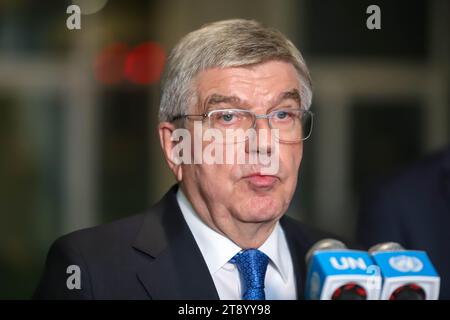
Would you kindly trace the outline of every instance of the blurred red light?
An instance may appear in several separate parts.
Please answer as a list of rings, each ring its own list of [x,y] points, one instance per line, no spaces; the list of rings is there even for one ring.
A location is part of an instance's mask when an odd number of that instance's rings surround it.
[[[125,77],[132,83],[144,85],[156,83],[160,79],[163,69],[166,57],[164,49],[157,43],[153,42],[147,42],[142,44],[141,44],[130,51],[126,58],[124,70]]]
[[[125,62],[126,57],[129,51],[128,45],[121,43],[115,43],[104,48],[97,56],[94,65],[94,69],[95,75],[98,81],[103,84],[110,85],[118,84],[123,78],[123,70]]]

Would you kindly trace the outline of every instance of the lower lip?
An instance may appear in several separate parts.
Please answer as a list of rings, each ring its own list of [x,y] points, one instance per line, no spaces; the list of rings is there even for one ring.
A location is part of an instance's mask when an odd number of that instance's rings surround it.
[[[273,176],[256,175],[252,176],[246,177],[246,180],[251,184],[254,186],[261,188],[265,188],[270,187],[274,185],[277,179],[277,178]]]

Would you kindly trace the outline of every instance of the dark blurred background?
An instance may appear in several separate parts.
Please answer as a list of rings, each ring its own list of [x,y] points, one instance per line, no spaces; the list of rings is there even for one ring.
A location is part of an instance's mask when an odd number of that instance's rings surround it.
[[[419,1],[311,0],[222,0],[173,0],[143,1],[95,0],[73,1],[81,6],[81,30],[67,30],[67,8],[72,1],[1,0],[0,5],[0,298],[29,298],[43,269],[46,253],[52,241],[70,231],[103,223],[143,211],[161,197],[174,181],[163,161],[156,132],[159,92],[159,75],[167,54],[180,37],[208,22],[229,18],[252,18],[279,29],[289,37],[303,53],[312,74],[314,89],[313,110],[316,121],[312,137],[306,142],[299,184],[289,214],[315,226],[350,239],[354,237],[357,211],[361,193],[378,178],[391,174],[450,142],[449,36],[450,2],[446,0]],[[371,3],[381,7],[381,30],[368,30],[366,9]]]

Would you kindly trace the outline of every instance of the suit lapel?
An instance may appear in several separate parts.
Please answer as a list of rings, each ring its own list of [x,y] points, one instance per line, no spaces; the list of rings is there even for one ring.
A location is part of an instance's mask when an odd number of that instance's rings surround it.
[[[148,213],[134,243],[133,247],[145,255],[144,260],[137,270],[137,276],[147,292],[152,299],[219,299],[213,281],[206,264],[193,236],[185,222],[176,200],[176,186],[171,189],[154,209],[152,213]]]

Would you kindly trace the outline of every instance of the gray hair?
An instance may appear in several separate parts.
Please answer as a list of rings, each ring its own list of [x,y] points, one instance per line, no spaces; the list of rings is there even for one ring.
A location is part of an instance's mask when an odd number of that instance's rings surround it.
[[[215,67],[222,68],[248,66],[274,60],[284,61],[292,64],[298,72],[300,83],[301,108],[309,109],[312,98],[312,85],[308,69],[301,54],[291,41],[286,38],[282,33],[274,29],[268,28],[253,20],[235,19],[210,23],[188,34],[180,40],[169,55],[162,82],[162,90],[159,115],[159,121],[171,121],[174,117],[185,114],[190,106],[195,104],[197,97],[193,81],[199,72]]]

